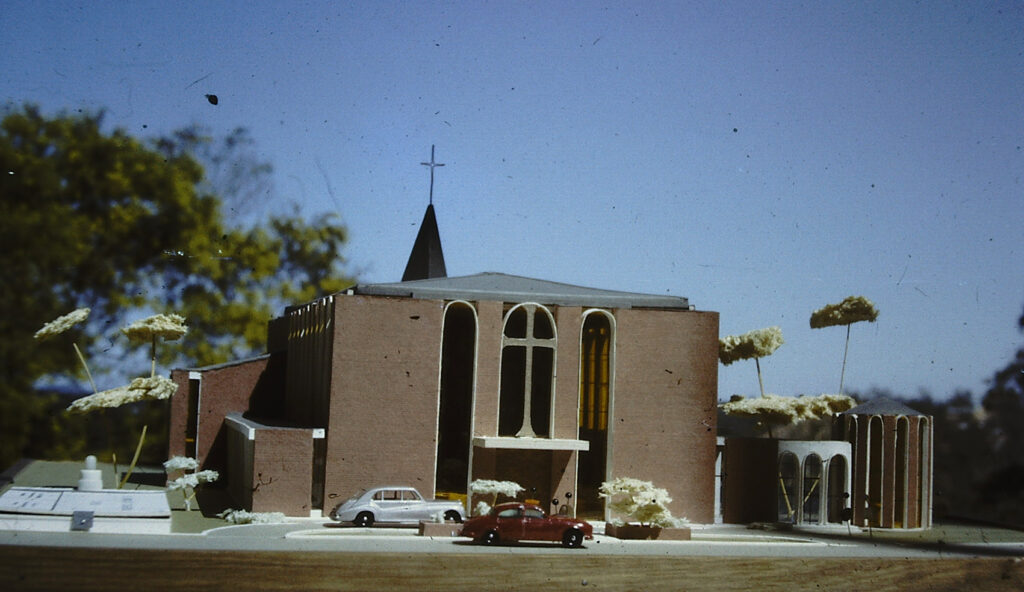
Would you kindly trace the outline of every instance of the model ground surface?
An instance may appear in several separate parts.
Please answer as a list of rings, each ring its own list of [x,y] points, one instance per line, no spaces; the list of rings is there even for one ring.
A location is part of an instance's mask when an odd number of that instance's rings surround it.
[[[586,541],[582,549],[565,549],[548,542],[482,548],[463,538],[418,537],[412,528],[358,528],[322,519],[289,519],[286,523],[233,526],[199,511],[183,511],[180,493],[171,493],[173,535],[125,535],[82,532],[52,533],[10,530],[0,531],[0,590],[170,589],[206,589],[235,588],[275,590],[357,590],[406,588],[428,590],[563,590],[748,590],[752,589],[891,590],[1024,590],[1024,531],[947,523],[925,531],[900,532],[838,528],[788,531],[754,529],[733,525],[694,525],[692,541],[624,541],[605,536],[599,522],[594,541]],[[81,463],[36,463],[25,466],[14,478],[14,485],[66,484],[75,479]],[[143,489],[157,485],[135,484]]]

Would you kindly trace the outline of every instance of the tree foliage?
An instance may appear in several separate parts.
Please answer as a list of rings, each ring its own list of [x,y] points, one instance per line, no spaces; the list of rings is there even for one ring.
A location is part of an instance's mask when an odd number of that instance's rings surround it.
[[[845,370],[850,338],[850,326],[854,323],[864,321],[875,322],[879,316],[879,312],[871,301],[862,296],[849,296],[839,303],[835,304],[829,304],[813,312],[810,317],[809,321],[811,329],[845,325],[847,329],[839,390],[842,395],[845,374]]]
[[[727,366],[739,360],[754,358],[758,377],[761,396],[765,395],[759,360],[763,357],[769,356],[784,343],[780,326],[774,326],[751,331],[740,336],[729,336],[719,339],[719,359],[722,364]]]
[[[1011,517],[1017,526],[1024,526],[1024,345],[1017,350],[1012,362],[994,374],[988,390],[982,400],[987,438],[991,449],[992,458],[997,460],[997,464],[980,485],[983,504]],[[1024,332],[1024,313],[1018,321],[1019,328]]]
[[[832,326],[849,325],[853,323],[862,321],[875,322],[879,314],[873,303],[863,296],[849,296],[839,303],[827,305],[813,312],[809,320],[811,328],[822,328]]]
[[[686,522],[685,518],[677,519],[672,516],[668,506],[672,499],[665,489],[656,487],[650,482],[632,478],[619,477],[611,481],[603,482],[599,489],[599,496],[608,499],[608,506],[610,510],[645,525],[672,527]]]
[[[305,301],[349,286],[341,251],[347,238],[345,229],[331,216],[308,223],[296,213],[269,216],[263,223],[233,224],[225,218],[224,203],[238,208],[268,185],[269,166],[251,161],[244,151],[252,144],[244,130],[237,130],[219,145],[195,127],[155,140],[138,140],[120,129],[104,130],[103,114],[77,113],[46,117],[34,106],[8,109],[0,125],[0,304],[6,312],[0,319],[0,431],[0,467],[15,461],[25,448],[31,427],[53,404],[33,392],[44,378],[77,373],[74,350],[58,340],[35,344],[31,336],[47,322],[80,307],[94,311],[88,322],[71,330],[69,338],[88,352],[91,365],[130,375],[136,371],[117,358],[123,343],[116,332],[130,318],[153,312],[173,312],[188,319],[189,331],[180,348],[166,354],[160,364],[208,365],[262,351],[267,322],[284,304]],[[210,180],[199,158],[207,160],[219,176]]]
[[[786,397],[770,394],[755,398],[747,398],[737,395],[733,396],[730,401],[722,405],[722,409],[726,414],[756,420],[755,429],[766,429],[771,435],[773,427],[797,424],[807,420],[819,420],[850,409],[855,406],[855,401],[846,395],[824,394],[815,396]]]

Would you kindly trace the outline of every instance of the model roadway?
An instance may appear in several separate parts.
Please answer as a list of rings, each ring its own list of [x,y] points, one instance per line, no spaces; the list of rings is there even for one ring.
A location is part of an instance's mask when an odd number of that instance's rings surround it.
[[[1024,590],[1024,538],[1005,542],[908,543],[876,537],[866,539],[847,536],[845,529],[825,529],[814,532],[758,532],[739,526],[695,527],[692,541],[625,541],[598,534],[577,550],[549,543],[524,543],[483,547],[461,537],[422,537],[410,528],[359,528],[311,519],[285,523],[215,527],[200,534],[137,535],[66,532],[0,531],[0,590],[144,589],[148,592],[165,589],[369,590],[388,589],[429,590],[683,590],[940,590],[949,589]]]

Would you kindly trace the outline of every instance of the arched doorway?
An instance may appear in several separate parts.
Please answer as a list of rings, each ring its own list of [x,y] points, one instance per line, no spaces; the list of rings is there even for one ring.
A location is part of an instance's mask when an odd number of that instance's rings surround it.
[[[847,476],[848,471],[846,459],[841,455],[835,455],[828,461],[828,477],[827,481],[828,509],[827,521],[831,523],[841,523],[844,519],[844,511],[848,504],[848,495],[846,494]]]

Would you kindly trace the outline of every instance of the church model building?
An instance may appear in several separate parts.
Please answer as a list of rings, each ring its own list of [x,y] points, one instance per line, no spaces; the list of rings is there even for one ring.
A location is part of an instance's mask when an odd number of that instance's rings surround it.
[[[600,483],[620,475],[649,480],[672,493],[672,513],[703,524],[715,521],[718,313],[694,310],[686,298],[593,289],[496,273],[447,278],[432,204],[427,210],[402,282],[362,285],[289,309],[268,325],[268,354],[218,366],[171,372],[180,389],[172,401],[169,454],[197,457],[205,468],[220,470],[235,507],[300,516],[324,514],[360,489],[388,483],[414,486],[426,497],[467,495],[470,481],[478,479],[514,480],[552,512],[556,498],[578,516],[605,519],[604,501],[596,495]]]
[[[169,453],[200,459],[202,468],[219,470],[235,507],[257,512],[276,511],[295,516],[323,515],[361,489],[384,485],[413,486],[426,497],[469,498],[469,484],[476,479],[512,480],[548,509],[593,519],[610,519],[598,490],[601,483],[621,476],[650,481],[671,493],[671,512],[695,522],[779,522],[806,525],[841,524],[888,528],[931,527],[932,419],[889,399],[869,401],[834,418],[833,440],[809,441],[719,437],[717,416],[718,312],[696,311],[686,298],[593,289],[496,273],[447,278],[433,204],[428,207],[401,282],[361,285],[288,309],[268,325],[268,354],[217,366],[171,372],[180,389],[172,399]]]

